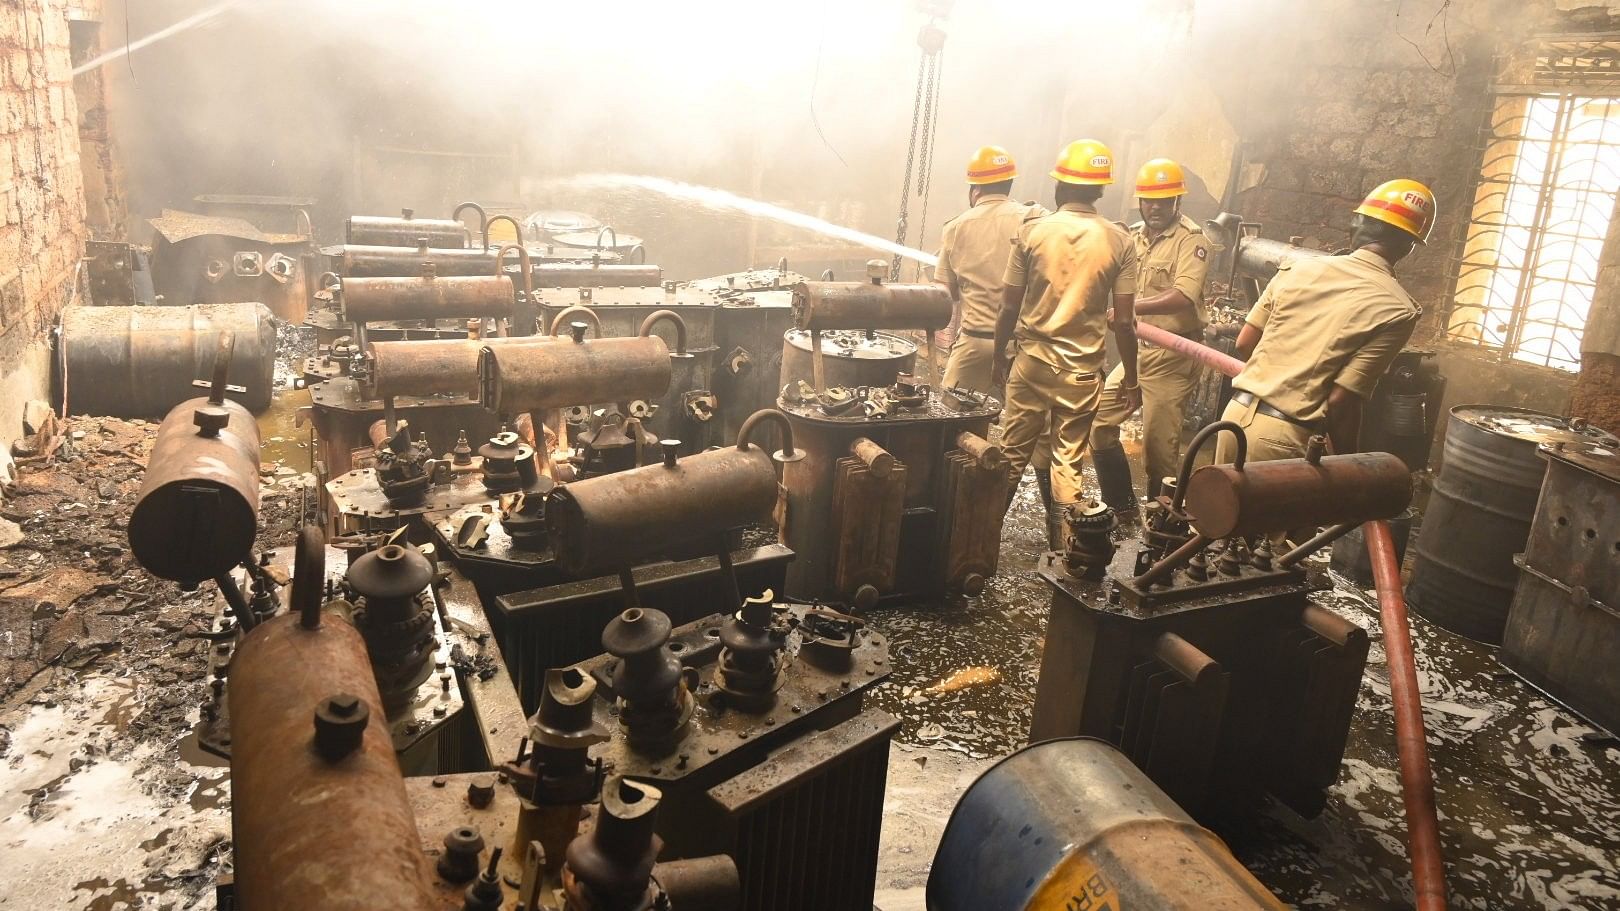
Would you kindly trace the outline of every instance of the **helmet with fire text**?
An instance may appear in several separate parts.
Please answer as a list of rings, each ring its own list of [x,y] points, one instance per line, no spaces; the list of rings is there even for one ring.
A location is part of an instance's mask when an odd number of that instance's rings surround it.
[[[972,185],[986,185],[1000,183],[1015,178],[1017,174],[1015,161],[1007,150],[999,146],[989,145],[979,148],[974,154],[967,165],[967,184]]]
[[[1114,183],[1113,172],[1114,159],[1111,152],[1107,146],[1095,140],[1083,139],[1069,143],[1062,151],[1050,176],[1061,182],[1079,185],[1107,185]]]
[[[1374,189],[1355,210],[1356,213],[1394,226],[1412,235],[1421,243],[1426,243],[1433,226],[1436,213],[1436,202],[1432,192],[1425,184],[1409,179],[1396,179],[1385,182]]]
[[[1184,196],[1187,192],[1183,169],[1177,162],[1167,158],[1156,158],[1145,163],[1140,169],[1136,178],[1135,195],[1139,199],[1166,199]]]

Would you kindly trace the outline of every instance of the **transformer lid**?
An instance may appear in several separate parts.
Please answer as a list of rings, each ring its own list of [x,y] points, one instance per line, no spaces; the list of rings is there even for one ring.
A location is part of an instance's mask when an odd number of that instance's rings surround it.
[[[1602,430],[1579,421],[1527,409],[1487,405],[1461,405],[1452,409],[1452,415],[1487,432],[1537,444],[1594,442],[1613,448],[1620,448],[1620,440]]]

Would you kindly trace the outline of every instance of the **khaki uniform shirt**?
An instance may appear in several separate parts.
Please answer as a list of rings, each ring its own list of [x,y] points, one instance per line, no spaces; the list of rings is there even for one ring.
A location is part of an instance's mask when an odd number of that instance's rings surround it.
[[[1135,244],[1126,230],[1097,213],[1091,205],[1071,202],[1050,215],[1025,223],[1019,231],[1006,271],[1005,286],[1026,289],[1016,333],[1020,353],[1027,354],[1063,372],[1099,373],[1104,363],[1104,338],[1113,295],[1136,292],[1138,268]]]
[[[1363,248],[1347,255],[1299,259],[1281,267],[1247,318],[1248,323],[1265,331],[1242,372],[1234,379],[1233,388],[1249,392],[1300,421],[1324,419],[1331,386],[1338,385],[1367,399],[1410,337],[1421,314],[1421,308],[1394,277],[1390,262]]]
[[[1173,288],[1186,296],[1194,304],[1193,309],[1182,309],[1173,313],[1139,315],[1141,321],[1178,334],[1197,336],[1207,321],[1203,297],[1209,257],[1209,244],[1201,228],[1185,216],[1179,217],[1163,234],[1153,237],[1143,222],[1133,226],[1132,232],[1139,261],[1138,296],[1143,298],[1154,297]]]
[[[935,280],[951,286],[961,298],[961,330],[983,334],[993,333],[1001,303],[1007,263],[1020,225],[1031,217],[1047,214],[1041,206],[1017,203],[1004,195],[988,195],[980,198],[976,205],[945,224],[942,233],[938,264],[935,270]]]

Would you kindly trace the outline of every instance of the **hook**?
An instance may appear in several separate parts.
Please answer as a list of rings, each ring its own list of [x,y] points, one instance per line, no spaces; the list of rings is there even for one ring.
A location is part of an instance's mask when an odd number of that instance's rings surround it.
[[[652,313],[642,322],[638,335],[642,337],[650,336],[652,327],[659,322],[664,321],[674,322],[676,330],[676,350],[673,354],[678,357],[687,357],[687,329],[684,319],[675,311],[668,309],[660,309]]]
[[[767,408],[755,412],[746,419],[739,430],[737,441],[737,449],[746,451],[749,447],[751,433],[759,423],[768,421],[777,425],[782,439],[782,454],[785,460],[794,460],[798,454],[794,447],[792,426],[785,414],[781,410]]]

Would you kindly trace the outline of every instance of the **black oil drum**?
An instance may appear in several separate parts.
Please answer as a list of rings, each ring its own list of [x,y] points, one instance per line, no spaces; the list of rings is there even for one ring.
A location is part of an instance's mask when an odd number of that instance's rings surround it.
[[[1405,597],[1416,612],[1451,631],[1490,644],[1500,644],[1519,574],[1512,558],[1524,549],[1545,473],[1545,463],[1536,450],[1541,443],[1608,440],[1606,446],[1620,445],[1610,435],[1560,417],[1524,409],[1479,405],[1463,405],[1452,408],[1443,449],[1443,460],[1416,543],[1416,561]]]

